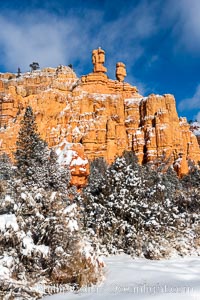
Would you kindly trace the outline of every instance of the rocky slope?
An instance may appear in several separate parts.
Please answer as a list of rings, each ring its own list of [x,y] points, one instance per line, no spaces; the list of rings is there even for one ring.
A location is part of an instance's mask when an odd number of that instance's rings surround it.
[[[20,76],[8,73],[0,74],[0,152],[6,152],[12,155],[14,150],[21,119],[26,106],[30,105],[35,113],[39,131],[50,147],[56,147],[61,163],[71,164],[73,183],[83,186],[88,173],[88,165],[87,161],[102,156],[110,163],[125,150],[133,150],[138,157],[140,163],[152,161],[157,163],[168,159],[168,163],[173,163],[180,175],[188,171],[187,162],[189,158],[197,162],[200,158],[200,150],[196,137],[190,130],[186,118],[178,118],[174,96],[167,94],[162,96],[152,94],[147,97],[141,96],[138,92],[137,88],[123,81],[126,73],[124,64],[118,62],[116,72],[117,80],[108,79],[104,65],[105,55],[103,49],[98,49],[93,55],[93,61],[94,69],[92,73],[78,78],[75,73],[70,67],[62,66],[25,73]],[[62,152],[62,149],[71,150]]]

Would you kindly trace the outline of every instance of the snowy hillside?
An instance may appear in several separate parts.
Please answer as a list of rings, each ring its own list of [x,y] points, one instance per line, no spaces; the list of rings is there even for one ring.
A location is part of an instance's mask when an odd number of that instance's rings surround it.
[[[200,299],[200,258],[195,257],[156,261],[151,261],[143,259],[132,260],[129,256],[122,254],[124,255],[113,256],[105,259],[107,265],[106,274],[106,278],[103,284],[89,288],[82,288],[80,292],[76,293],[71,292],[58,294],[53,296],[48,296],[43,299],[46,300],[74,300],[78,299],[83,300],[102,300],[106,299],[111,300],[130,300],[134,299],[147,300],[157,299],[162,300],[170,299],[175,300],[195,300]]]

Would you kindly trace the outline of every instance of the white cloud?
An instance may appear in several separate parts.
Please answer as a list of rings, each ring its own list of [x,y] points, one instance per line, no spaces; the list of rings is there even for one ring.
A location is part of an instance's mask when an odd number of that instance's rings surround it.
[[[154,11],[156,7],[145,0],[142,0],[138,5],[128,12],[123,12],[117,19],[109,21],[104,20],[105,15],[103,11],[87,10],[83,10],[82,15],[75,14],[74,11],[68,11],[66,15],[58,16],[47,11],[40,11],[24,12],[20,13],[16,11],[9,12],[6,16],[0,16],[0,28],[4,28],[0,32],[0,47],[1,51],[0,62],[8,71],[15,72],[19,66],[22,71],[27,71],[31,62],[38,61],[41,67],[52,66],[56,66],[60,64],[71,64],[75,65],[75,71],[80,75],[84,74],[85,70],[92,71],[91,54],[91,50],[101,46],[106,52],[106,62],[105,64],[108,69],[108,76],[114,79],[116,62],[123,61],[127,66],[127,81],[134,85],[137,80],[129,75],[136,61],[143,55],[145,50],[143,44],[145,40],[151,37],[158,29]],[[144,85],[139,83],[144,91]]]
[[[9,70],[14,71],[19,66],[25,69],[34,60],[38,60],[42,66],[73,63],[73,61],[80,61],[78,68],[81,73],[90,63],[90,53],[92,49],[101,46],[107,51],[107,65],[111,73],[114,74],[114,66],[116,61],[124,60],[126,64],[133,66],[136,60],[142,56],[145,52],[144,41],[163,29],[170,28],[169,35],[175,38],[176,42],[171,45],[172,47],[183,46],[189,50],[199,52],[200,48],[200,0],[183,0],[179,1],[167,0],[164,2],[157,0],[152,1],[142,0],[138,4],[128,11],[123,10],[117,20],[105,21],[105,16],[103,11],[98,11],[86,9],[82,11],[82,15],[76,13],[72,10],[59,17],[54,14],[47,11],[17,12],[9,12],[3,16],[0,15],[0,47],[4,54],[3,63]],[[152,60],[148,63],[150,67],[155,58],[157,58],[156,50],[162,46],[158,43],[155,47],[155,54],[152,52]]]
[[[175,44],[174,42],[175,48],[183,49],[182,47],[186,50],[193,53],[198,53],[200,49],[200,29],[199,31],[200,25],[200,0],[182,0],[178,1],[170,0],[167,3],[164,14],[167,19],[167,23],[173,24],[172,34],[175,39]]]
[[[200,110],[195,117],[195,118],[200,124]]]
[[[179,106],[178,106],[181,111],[186,110],[195,109],[199,109],[200,107],[200,84],[199,84],[196,89],[196,90],[194,94],[191,98],[187,98],[183,100],[179,103]]]
[[[12,71],[16,70],[18,66],[22,68],[22,70],[26,70],[32,61],[38,61],[43,66],[54,66],[59,64],[70,63],[70,59],[80,46],[76,36],[77,24],[77,20],[69,19],[67,23],[65,20],[59,20],[53,15],[49,15],[45,13],[39,13],[35,15],[23,15],[23,23],[19,21],[18,24],[16,21],[12,22],[9,18],[0,17],[0,27],[5,29],[0,31],[0,44],[4,54],[3,61],[4,66]]]

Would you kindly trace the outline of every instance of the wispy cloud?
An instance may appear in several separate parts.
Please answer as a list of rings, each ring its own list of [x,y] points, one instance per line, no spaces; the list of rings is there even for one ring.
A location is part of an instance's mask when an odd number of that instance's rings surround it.
[[[191,98],[187,98],[183,100],[180,102],[178,107],[180,111],[196,109],[200,109],[200,84],[199,84],[196,89],[195,93],[194,94]]]
[[[121,61],[125,63],[127,67],[127,81],[134,85],[135,83],[143,93],[147,92],[146,84],[137,79],[134,74],[134,68],[136,63],[138,68],[143,68],[144,72],[151,69],[160,62],[160,56],[168,57],[168,52],[174,49],[190,51],[198,53],[200,49],[200,0],[186,0],[177,1],[167,0],[164,2],[160,0],[139,0],[138,4],[130,5],[127,11],[125,4],[116,18],[106,18],[106,12],[102,9],[92,9],[87,7],[78,9],[65,9],[64,14],[60,8],[60,14],[47,9],[27,11],[10,11],[0,16],[0,28],[4,28],[0,32],[0,47],[1,51],[0,62],[8,71],[16,71],[18,66],[24,71],[29,70],[29,64],[33,61],[38,61],[41,67],[50,66],[56,66],[60,64],[73,64],[76,72],[79,76],[92,70],[91,55],[91,50],[101,46],[106,52],[106,66],[108,70],[108,75],[111,79],[115,77],[115,68],[116,62]]]
[[[0,17],[0,27],[5,29],[0,32],[0,45],[4,52],[3,63],[5,67],[13,71],[19,66],[25,71],[32,61],[38,61],[43,66],[54,66],[68,62],[76,51],[80,48],[80,43],[77,39],[77,20],[70,19],[66,22],[64,19],[59,19],[55,16],[44,12],[36,12],[35,14],[23,15],[23,21],[21,20],[17,21],[17,19],[11,20],[7,18]]]
[[[151,37],[157,30],[156,22],[153,5],[149,5],[149,1],[144,0],[131,10],[122,13],[117,19],[111,20],[105,22],[103,11],[99,11],[87,9],[83,10],[82,15],[69,11],[64,15],[58,16],[47,11],[41,11],[23,12],[19,15],[17,11],[10,12],[5,16],[0,16],[0,28],[4,29],[0,31],[0,46],[2,50],[1,63],[8,71],[16,71],[19,66],[23,71],[27,70],[29,65],[32,61],[36,61],[40,63],[41,67],[48,66],[56,66],[59,64],[75,64],[76,69],[79,74],[83,74],[87,70],[92,69],[91,60],[91,50],[101,45],[106,51],[106,65],[108,69],[108,75],[113,78],[115,73],[115,65],[117,61],[124,61],[127,65],[127,69],[132,68],[136,60],[141,57],[145,50],[143,44],[145,40]]]
[[[182,1],[167,0],[166,8],[164,13],[169,23],[174,24],[173,28],[172,33],[174,40],[174,47],[182,50],[184,49],[189,52],[198,54],[200,47],[200,33],[199,29],[200,25],[200,0],[180,0]]]
[[[200,121],[200,110],[195,117],[194,119],[198,121],[199,123]]]

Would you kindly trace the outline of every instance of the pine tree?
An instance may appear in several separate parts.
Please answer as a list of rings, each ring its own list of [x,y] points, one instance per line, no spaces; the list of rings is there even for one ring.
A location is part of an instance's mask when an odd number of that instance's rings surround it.
[[[46,178],[47,176],[46,185],[49,189],[56,191],[59,191],[63,193],[66,193],[69,188],[70,172],[68,168],[60,166],[57,161],[58,160],[58,156],[57,155],[53,149],[52,148],[49,155],[49,159],[46,166],[44,167],[47,173]]]
[[[8,189],[9,191],[10,196],[11,195],[13,191],[13,187],[12,183],[14,180],[14,169],[10,159],[6,153],[2,153],[4,154],[0,155],[0,214],[7,212],[9,212],[10,207],[8,203],[5,200],[5,196],[7,192]]]
[[[99,192],[100,185],[101,186],[100,182],[102,182],[105,177],[106,171],[108,167],[108,166],[104,158],[100,157],[101,158],[96,158],[96,159],[90,162],[90,169],[89,184],[90,188],[94,194]]]
[[[48,159],[49,155],[48,152],[48,148],[46,142],[41,139],[39,134],[37,131],[37,127],[34,115],[31,107],[27,107],[22,121],[21,122],[21,127],[18,135],[18,139],[16,144],[17,148],[15,155],[17,170],[24,182],[31,185],[35,183],[41,186],[44,185],[46,174],[44,174],[44,169],[45,171],[44,165],[48,164]]]
[[[59,166],[57,162],[57,156],[53,150],[49,150],[45,142],[42,140],[37,132],[37,128],[32,109],[28,107],[22,120],[17,143],[16,160],[16,167],[13,176],[5,180],[6,182],[0,195],[0,216],[1,220],[0,241],[0,256],[6,259],[7,256],[12,257],[12,266],[8,266],[10,280],[0,281],[0,288],[4,297],[9,291],[14,300],[18,295],[25,299],[32,299],[38,297],[39,292],[33,290],[25,285],[31,282],[33,283],[41,280],[54,284],[65,283],[79,286],[97,283],[101,267],[96,253],[90,244],[82,234],[78,214],[79,210],[77,206],[69,197],[69,171]],[[0,174],[5,175],[7,168],[6,158],[5,161],[0,167]],[[12,278],[15,278],[15,282],[10,285]],[[29,293],[30,297],[26,295]]]
[[[0,180],[8,180],[12,177],[13,173],[13,169],[12,164],[10,159],[6,153],[2,153],[4,154],[0,155]]]
[[[84,208],[83,217],[85,228],[95,242],[99,241],[102,250],[106,249],[110,254],[122,249],[126,253],[136,256],[144,256],[150,259],[157,259],[168,256],[173,249],[181,254],[195,246],[195,240],[198,241],[198,229],[199,195],[199,190],[195,187],[190,189],[189,194],[182,185],[176,174],[171,168],[165,173],[160,172],[150,165],[142,166],[137,164],[137,160],[131,152],[125,152],[123,156],[116,159],[112,165],[110,165],[101,177],[96,167],[89,181],[89,185],[84,189],[83,194],[78,197]],[[184,240],[183,246],[179,247],[179,242]]]
[[[28,107],[22,120],[17,143],[17,150],[15,155],[16,161],[16,172],[14,172],[13,177],[4,178],[6,183],[3,187],[3,192],[0,193],[0,216],[2,224],[0,229],[0,256],[4,258],[0,262],[0,268],[7,256],[12,257],[12,265],[7,266],[10,278],[7,280],[0,280],[0,289],[3,296],[9,293],[10,297],[15,300],[19,296],[24,299],[35,299],[42,295],[37,291],[31,288],[32,284],[40,281],[47,282],[54,284],[65,283],[78,286],[87,285],[97,282],[101,271],[101,267],[96,253],[90,244],[82,234],[78,214],[79,210],[77,206],[69,197],[69,171],[59,166],[57,162],[57,156],[53,150],[49,150],[46,144],[40,137],[37,131],[37,127],[32,109]],[[6,159],[4,157],[4,163],[0,165],[0,175],[5,176],[9,167]],[[15,282],[11,284],[13,278],[15,278]]]
[[[17,149],[15,154],[18,177],[22,180],[23,183],[29,186],[33,186],[34,185],[39,188],[42,187],[46,189],[55,191],[59,191],[67,193],[67,189],[69,184],[70,176],[69,170],[60,166],[57,161],[57,156],[53,149],[49,150],[46,142],[42,140],[37,130],[37,126],[36,124],[34,115],[31,107],[27,107],[21,125],[17,142]]]
[[[79,286],[91,284],[97,282],[101,271],[96,253],[83,236],[80,227],[77,204],[66,202],[65,196],[61,192],[49,191],[43,188],[28,187],[19,180],[13,182],[14,188],[14,192],[11,196],[9,189],[5,190],[4,196],[0,204],[0,221],[2,222],[0,233],[0,268],[4,264],[9,272],[10,279],[0,280],[0,288],[2,295],[6,295],[10,292],[13,298],[11,299],[17,299],[17,295],[24,299],[37,299],[35,292],[32,288],[33,283],[40,282],[52,284],[62,284],[67,283],[73,285]],[[12,264],[6,265],[7,256],[11,258]],[[26,292],[30,293],[30,297],[26,296]]]

